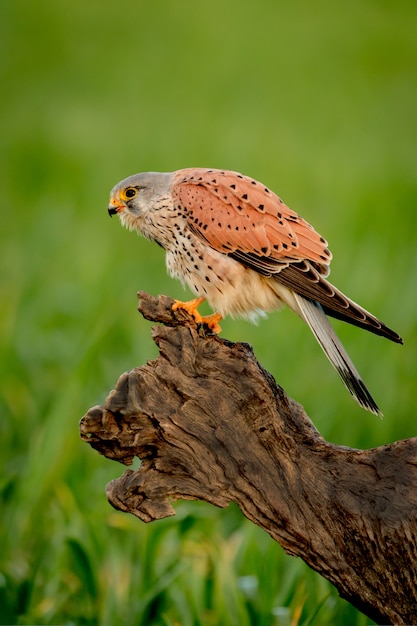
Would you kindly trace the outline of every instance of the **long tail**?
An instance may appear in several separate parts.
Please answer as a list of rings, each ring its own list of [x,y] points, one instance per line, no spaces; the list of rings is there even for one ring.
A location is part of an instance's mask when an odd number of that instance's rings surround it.
[[[382,416],[381,412],[361,378],[353,363],[347,353],[337,336],[328,319],[320,303],[305,298],[297,294],[294,294],[299,308],[299,313],[312,331],[329,360],[340,376],[347,389],[362,407],[375,414]]]

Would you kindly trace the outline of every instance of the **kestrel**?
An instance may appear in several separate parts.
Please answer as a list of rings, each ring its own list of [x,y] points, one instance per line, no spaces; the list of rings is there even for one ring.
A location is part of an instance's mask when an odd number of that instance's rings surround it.
[[[215,332],[220,332],[219,322],[226,314],[253,320],[285,304],[307,323],[328,358],[349,391],[362,407],[376,414],[382,414],[329,322],[327,315],[360,327],[398,343],[403,343],[400,336],[333,286],[327,279],[332,256],[325,240],[304,219],[291,209],[265,185],[247,176],[232,171],[197,168],[189,168],[170,173],[149,172],[133,175],[118,183],[110,193],[109,215],[118,214],[123,225],[158,243],[166,251],[166,265],[169,273],[191,289],[198,297],[188,302],[176,302],[173,307],[186,309],[199,322],[207,324]],[[202,317],[196,309],[205,299],[215,311],[213,315]]]

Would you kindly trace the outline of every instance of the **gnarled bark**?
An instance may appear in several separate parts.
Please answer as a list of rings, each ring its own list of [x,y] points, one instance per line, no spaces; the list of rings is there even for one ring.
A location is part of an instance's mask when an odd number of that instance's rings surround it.
[[[257,361],[248,344],[235,344],[207,333],[183,310],[172,311],[173,300],[162,296],[157,299],[141,292],[139,309],[144,318],[165,324],[153,328],[152,333],[161,355],[154,361],[121,375],[104,405],[91,408],[80,422],[81,437],[100,453],[127,465],[137,456],[143,461],[138,471],[128,471],[107,485],[107,497],[115,508],[132,513],[147,522],[175,514],[171,502],[180,499],[200,499],[222,507],[234,500],[246,517],[264,529],[290,554],[301,557],[307,564],[334,584],[341,596],[378,623],[417,624],[417,437],[370,450],[351,449],[325,442],[299,404],[289,398]]]

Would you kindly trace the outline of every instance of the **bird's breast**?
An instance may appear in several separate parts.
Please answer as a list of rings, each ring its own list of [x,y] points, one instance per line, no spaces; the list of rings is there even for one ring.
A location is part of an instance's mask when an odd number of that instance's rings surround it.
[[[280,308],[281,301],[272,285],[271,280],[246,267],[239,262],[207,246],[190,233],[184,236],[176,235],[176,245],[167,249],[166,258],[167,269],[171,276],[180,279],[182,283],[188,286],[198,296],[205,297],[212,308],[224,316],[228,315],[253,319],[265,312]]]

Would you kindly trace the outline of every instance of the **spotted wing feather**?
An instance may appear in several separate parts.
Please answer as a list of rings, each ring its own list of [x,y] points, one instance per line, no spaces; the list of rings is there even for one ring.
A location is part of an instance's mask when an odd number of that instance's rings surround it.
[[[284,204],[278,196],[256,180],[234,172],[196,168],[179,170],[174,177],[171,191],[177,210],[185,214],[194,233],[207,244],[220,252],[226,254],[266,276],[270,276],[294,292],[321,305],[326,314],[402,344],[401,337],[374,316],[348,298],[327,281],[331,256],[327,243],[306,221]]]
[[[185,212],[194,231],[216,250],[228,254],[237,251],[262,258],[264,264],[269,265],[272,271],[280,271],[283,265],[304,259],[315,262],[322,273],[327,276],[331,255],[327,247],[327,242],[303,219],[283,203],[279,197],[266,187],[252,178],[230,171],[198,169],[187,169],[176,172],[171,190],[174,201],[179,210]]]
[[[332,317],[357,326],[375,334],[385,337],[397,343],[403,343],[402,339],[397,332],[391,329],[376,317],[346,296],[326,279],[306,260],[298,263],[294,263],[283,269],[278,278],[279,282],[305,298],[319,303],[326,314]]]

